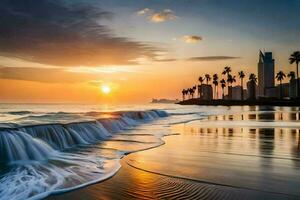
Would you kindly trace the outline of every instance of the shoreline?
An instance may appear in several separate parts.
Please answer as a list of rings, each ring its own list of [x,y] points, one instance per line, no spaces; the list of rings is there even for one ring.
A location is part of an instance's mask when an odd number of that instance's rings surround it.
[[[247,188],[237,187],[229,185],[216,184],[212,182],[207,182],[199,180],[195,180],[178,176],[171,176],[167,174],[151,172],[129,164],[131,160],[136,160],[140,155],[133,153],[123,157],[120,161],[121,167],[119,171],[109,179],[78,189],[58,194],[52,194],[44,199],[51,200],[63,200],[68,199],[79,200],[86,199],[90,200],[109,199],[129,199],[168,199],[187,198],[194,199],[202,197],[209,199],[214,199],[218,197],[217,199],[254,199],[258,196],[267,199],[281,199],[298,198],[296,196],[285,194],[275,193]]]
[[[195,99],[190,99],[178,102],[177,104],[182,105],[197,105],[216,106],[284,106],[291,107],[300,106],[300,100],[243,100],[245,101],[237,100],[202,100],[198,98],[193,98]]]

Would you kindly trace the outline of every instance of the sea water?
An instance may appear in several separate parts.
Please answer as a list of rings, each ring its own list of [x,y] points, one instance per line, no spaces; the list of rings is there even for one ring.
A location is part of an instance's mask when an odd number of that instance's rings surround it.
[[[205,181],[215,184],[221,184],[249,189],[258,189],[270,192],[277,190],[282,193],[300,196],[293,185],[300,182],[299,171],[298,135],[299,129],[299,108],[269,107],[226,107],[184,106],[169,104],[155,104],[122,106],[43,104],[1,104],[0,109],[0,199],[39,199],[49,195],[76,189],[97,182],[110,178],[120,169],[120,159],[130,153],[150,149],[142,153],[144,165],[134,160],[129,164],[137,168],[162,174]],[[176,140],[175,144],[162,146],[167,138],[162,137],[171,135]],[[165,159],[169,161],[166,167],[161,161]],[[267,177],[279,175],[279,179]],[[277,173],[271,173],[270,169],[274,169]],[[158,154],[150,153],[158,150]]]

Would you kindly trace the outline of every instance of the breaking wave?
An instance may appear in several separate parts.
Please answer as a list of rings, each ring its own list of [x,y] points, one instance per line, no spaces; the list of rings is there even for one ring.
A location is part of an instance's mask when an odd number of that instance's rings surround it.
[[[84,113],[49,113],[42,115],[27,111],[11,112],[10,115],[20,115],[23,120],[18,123],[2,123],[0,129],[0,199],[38,199],[54,193],[67,191],[109,178],[117,172],[120,167],[119,161],[121,157],[128,153],[139,150],[150,148],[161,144],[160,133],[156,136],[142,130],[137,133],[134,127],[148,124],[146,123],[169,116],[164,110],[150,110],[148,111],[138,111],[103,113],[98,112]],[[61,121],[62,117],[71,121]],[[122,132],[127,133],[122,136]]]

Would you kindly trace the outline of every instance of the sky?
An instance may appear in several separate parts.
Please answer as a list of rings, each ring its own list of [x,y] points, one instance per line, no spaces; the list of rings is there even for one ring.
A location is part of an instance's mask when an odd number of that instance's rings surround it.
[[[300,49],[300,0],[142,0],[40,0],[1,0],[0,5],[0,102],[7,103],[101,103],[124,104],[149,102],[153,98],[180,98],[182,89],[197,84],[198,77],[207,74],[221,73],[225,66],[230,66],[236,75],[241,69],[248,74],[257,72],[259,50],[273,52],[275,60],[275,71],[283,70],[287,73],[296,69],[288,63],[289,54]],[[111,93],[105,93],[100,90],[103,86],[110,87]]]

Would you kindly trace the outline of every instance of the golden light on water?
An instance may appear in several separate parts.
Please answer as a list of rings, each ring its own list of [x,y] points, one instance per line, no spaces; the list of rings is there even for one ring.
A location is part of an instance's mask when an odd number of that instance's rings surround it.
[[[110,87],[106,85],[102,85],[101,88],[102,93],[107,94],[109,94],[111,92],[111,88]]]

